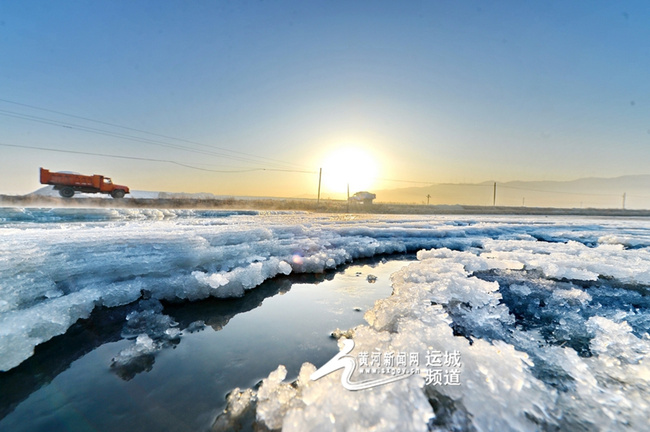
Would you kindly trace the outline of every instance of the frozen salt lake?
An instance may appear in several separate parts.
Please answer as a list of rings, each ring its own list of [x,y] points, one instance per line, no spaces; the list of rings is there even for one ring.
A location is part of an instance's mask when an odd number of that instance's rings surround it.
[[[378,216],[176,210],[42,209],[0,209],[0,334],[1,430],[128,430],[127,424],[162,430],[206,430],[225,406],[224,394],[231,390],[227,410],[214,424],[215,431],[256,424],[286,430],[591,430],[646,430],[650,390],[648,287],[650,283],[650,224],[646,219],[616,218],[453,216]],[[396,366],[401,359],[418,359],[419,371],[401,380],[355,392],[343,388],[340,370],[312,381],[309,376],[339,351],[328,334],[337,327],[346,330],[337,343],[342,348],[349,337],[355,344],[347,359],[362,367],[373,352],[384,366]],[[417,261],[344,265],[362,258],[417,252]],[[350,379],[358,383],[390,372],[366,373],[358,367]],[[368,274],[378,275],[377,283],[369,283]]]

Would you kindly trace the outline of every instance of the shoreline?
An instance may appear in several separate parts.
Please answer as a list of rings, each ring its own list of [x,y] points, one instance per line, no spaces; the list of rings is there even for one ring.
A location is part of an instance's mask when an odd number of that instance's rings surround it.
[[[323,200],[319,203],[313,200],[285,198],[251,199],[232,198],[216,199],[172,198],[126,198],[117,200],[113,199],[84,197],[68,199],[45,196],[30,196],[0,195],[0,207],[37,207],[114,208],[181,209],[271,210],[288,210],[327,213],[379,214],[448,215],[511,215],[534,216],[596,216],[619,217],[650,217],[650,210],[630,209],[596,208],[517,207],[509,206],[443,205],[404,204],[396,203],[377,203],[369,205],[351,204],[341,200]]]

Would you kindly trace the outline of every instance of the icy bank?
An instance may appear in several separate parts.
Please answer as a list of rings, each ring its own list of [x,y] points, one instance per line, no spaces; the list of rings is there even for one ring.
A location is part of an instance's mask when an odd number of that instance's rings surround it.
[[[154,299],[177,300],[240,296],[270,277],[295,272],[322,272],[358,258],[381,254],[439,248],[461,251],[481,251],[487,263],[515,261],[550,278],[574,278],[591,281],[600,276],[613,279],[622,284],[643,284],[648,280],[650,266],[648,225],[644,222],[570,219],[472,218],[386,216],[382,217],[274,213],[131,209],[0,209],[0,370],[11,369],[30,356],[35,346],[65,332],[78,319],[87,317],[96,306],[112,307],[134,302],[145,295]],[[567,303],[581,302],[581,297],[568,293],[555,299]],[[628,321],[635,331],[647,322],[642,315]],[[556,263],[540,260],[545,254],[557,255]],[[149,346],[141,339],[143,349]]]
[[[345,390],[341,370],[314,381],[308,378],[317,368],[306,362],[295,384],[284,382],[286,372],[281,366],[263,381],[259,389],[235,390],[228,396],[228,406],[212,428],[217,432],[242,425],[254,425],[286,431],[330,430],[381,431],[474,430],[481,431],[500,430],[523,431],[546,430],[645,430],[650,413],[650,338],[648,334],[650,309],[645,282],[648,268],[647,252],[600,245],[590,247],[571,241],[555,243],[525,238],[510,240],[484,240],[482,248],[456,252],[446,248],[418,252],[418,261],[392,275],[393,296],[379,301],[365,315],[368,325],[360,326],[345,334],[356,343],[350,355],[357,366],[351,380],[359,382],[369,379],[361,367],[374,352],[391,361],[401,353],[419,359],[420,373],[402,380],[361,391]],[[447,353],[457,353],[457,380],[452,380],[445,365]]]

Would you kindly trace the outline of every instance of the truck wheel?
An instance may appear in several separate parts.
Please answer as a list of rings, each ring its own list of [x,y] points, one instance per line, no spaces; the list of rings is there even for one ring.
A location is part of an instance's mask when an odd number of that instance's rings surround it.
[[[114,190],[113,192],[112,190],[111,196],[115,199],[119,199],[124,197],[125,193],[123,190]]]
[[[74,196],[75,192],[71,187],[65,187],[59,190],[60,197],[61,196],[65,198],[70,198]]]

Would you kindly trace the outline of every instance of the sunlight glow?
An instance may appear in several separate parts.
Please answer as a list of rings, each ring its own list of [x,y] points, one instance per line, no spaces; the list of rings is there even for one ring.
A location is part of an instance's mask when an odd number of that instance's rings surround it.
[[[331,193],[342,194],[346,193],[348,183],[350,187],[350,194],[360,191],[368,190],[374,187],[379,173],[379,165],[375,157],[368,151],[360,147],[353,145],[344,145],[334,149],[328,153],[322,163],[323,172],[322,177],[323,190]]]

